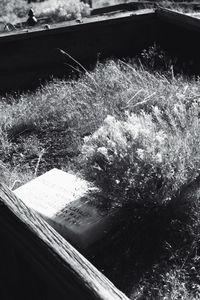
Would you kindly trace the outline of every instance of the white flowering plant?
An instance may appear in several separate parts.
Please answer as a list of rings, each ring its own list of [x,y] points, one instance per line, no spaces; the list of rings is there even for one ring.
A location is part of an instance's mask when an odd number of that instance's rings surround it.
[[[95,133],[90,136],[85,138],[82,150],[82,157],[87,176],[92,180],[94,180],[97,186],[104,190],[108,197],[114,204],[118,203],[122,204],[132,200],[135,203],[142,203],[145,205],[159,204],[169,201],[171,198],[184,184],[198,176],[200,161],[198,153],[200,138],[198,131],[200,127],[198,116],[199,107],[197,103],[193,103],[188,110],[184,104],[175,104],[173,111],[164,111],[156,106],[151,108],[151,113],[146,113],[142,109],[139,114],[127,113],[125,118],[120,120],[115,117],[108,115],[103,124]]]

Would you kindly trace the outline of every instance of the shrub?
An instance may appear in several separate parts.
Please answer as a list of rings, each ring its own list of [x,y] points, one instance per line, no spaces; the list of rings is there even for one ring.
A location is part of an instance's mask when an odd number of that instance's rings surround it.
[[[178,103],[174,105],[173,110],[163,110],[155,106],[151,108],[151,113],[146,113],[142,109],[138,114],[128,113],[125,120],[120,120],[115,117],[109,116],[105,119],[104,124],[92,135],[85,138],[82,150],[83,158],[86,168],[87,175],[99,186],[109,194],[113,201],[129,201],[142,202],[144,205],[153,204],[169,200],[184,185],[198,176],[200,167],[199,148],[200,136],[199,132],[200,126],[198,115],[199,111],[198,103],[195,102],[187,109],[184,103]]]
[[[34,10],[37,17],[45,17],[49,18],[54,22],[58,22],[70,20],[78,18],[85,17],[89,16],[90,12],[90,8],[89,5],[79,1],[80,0],[68,0],[70,1],[62,0],[46,0],[46,1],[39,3],[33,3],[32,6],[33,10]]]
[[[7,0],[9,1],[2,0],[0,4],[0,22],[5,22],[5,23],[9,22],[14,24],[22,21],[26,21],[28,17],[28,12],[31,7],[34,11],[37,18],[41,18],[44,17],[48,18],[51,22],[60,22],[88,16],[90,13],[90,9],[89,5],[79,1],[80,0],[71,0],[67,1],[63,0],[46,0],[42,2],[38,2],[29,4],[28,5],[26,0]]]
[[[19,22],[21,18],[27,17],[28,8],[27,1],[25,0],[2,0],[0,3],[0,20],[1,22],[10,23],[15,23]]]

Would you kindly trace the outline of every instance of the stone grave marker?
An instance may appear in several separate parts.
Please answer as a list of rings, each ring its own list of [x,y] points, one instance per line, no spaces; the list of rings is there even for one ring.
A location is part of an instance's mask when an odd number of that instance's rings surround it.
[[[86,250],[91,245],[102,238],[105,235],[112,229],[116,220],[115,213],[103,209],[98,206],[98,203],[95,204],[95,194],[98,194],[98,189],[93,186],[88,182],[74,175],[55,168],[51,170],[18,188],[14,192],[28,207],[33,209],[39,213],[46,221],[75,246],[81,249]]]

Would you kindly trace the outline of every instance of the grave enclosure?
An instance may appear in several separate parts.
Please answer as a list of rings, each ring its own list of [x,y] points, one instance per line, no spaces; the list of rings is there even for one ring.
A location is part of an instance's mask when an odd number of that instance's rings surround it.
[[[60,207],[50,206],[47,202],[44,207],[40,207],[37,215],[38,205],[34,206],[38,196],[35,184],[38,186],[37,180],[29,183],[13,193],[5,186],[0,184],[0,215],[1,261],[0,280],[1,284],[0,299],[75,299],[129,300],[126,296],[119,290],[79,252],[86,253],[87,249],[103,237],[115,224],[115,211],[113,215],[112,224],[97,210],[85,201],[88,188],[87,183],[78,179],[79,191],[72,189],[67,198],[72,200],[68,202],[67,210],[63,202],[63,196],[66,192],[62,187],[61,175],[58,186],[55,181],[46,175],[39,184],[38,193],[46,199],[60,199]],[[61,25],[55,25],[47,31],[42,28],[32,29],[28,32],[13,32],[7,35],[0,35],[0,92],[3,93],[20,89],[33,88],[39,84],[40,80],[45,80],[52,76],[62,76],[71,72],[71,69],[66,69],[66,63],[72,64],[69,54],[84,65],[94,64],[98,58],[133,56],[140,51],[156,42],[173,55],[188,59],[192,58],[197,62],[193,70],[196,75],[200,70],[199,53],[200,47],[197,42],[200,34],[200,20],[164,9],[157,9],[143,12],[122,11],[115,14],[94,16],[80,24],[74,21]],[[75,177],[64,174],[65,181],[76,181]],[[85,227],[76,219],[85,220]],[[58,171],[54,170],[51,174],[58,176]],[[83,192],[83,205],[79,202]],[[68,222],[66,227],[64,219]],[[68,55],[58,49],[65,51]],[[74,245],[80,252],[73,247]]]

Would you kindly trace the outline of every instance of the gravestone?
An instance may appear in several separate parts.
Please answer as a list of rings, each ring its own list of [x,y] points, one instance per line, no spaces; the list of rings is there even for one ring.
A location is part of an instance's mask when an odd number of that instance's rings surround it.
[[[53,227],[64,237],[68,240],[75,246],[81,249],[85,250],[104,236],[112,229],[116,220],[115,213],[110,211],[99,206],[98,197],[99,190],[86,181],[72,174],[71,174],[55,168],[51,170],[18,188],[14,192],[28,207],[36,211]]]

